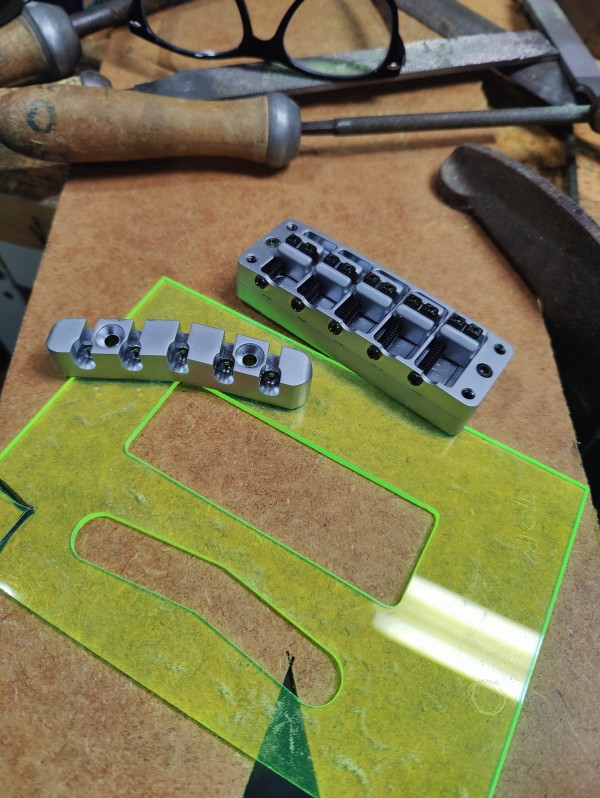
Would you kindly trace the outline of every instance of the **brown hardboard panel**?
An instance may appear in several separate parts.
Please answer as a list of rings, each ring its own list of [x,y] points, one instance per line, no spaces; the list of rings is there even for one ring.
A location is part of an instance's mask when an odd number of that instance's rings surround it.
[[[45,354],[44,338],[57,317],[123,315],[164,274],[257,319],[235,296],[235,266],[238,253],[279,220],[292,215],[327,232],[465,311],[516,345],[516,356],[472,421],[472,426],[576,478],[582,478],[572,430],[538,305],[493,246],[471,221],[440,203],[431,187],[440,164],[459,142],[495,143],[491,132],[474,132],[304,141],[301,156],[279,174],[234,162],[199,160],[74,168],[61,201],[0,405],[1,443],[6,443],[63,383]],[[2,745],[0,776],[4,795],[175,796],[241,797],[253,763],[4,597],[0,602]],[[415,549],[426,532],[419,517],[410,518],[412,537],[383,565],[377,554],[390,540],[396,506],[387,507],[390,524],[372,544],[373,558],[368,557],[360,513],[348,518],[346,497],[351,490],[362,513],[380,499],[347,474],[340,500],[325,491],[330,465],[308,450],[275,434],[251,440],[247,418],[228,419],[228,447],[211,453],[211,469],[204,468],[202,451],[185,460],[185,478],[241,507],[259,523],[278,525],[316,558],[384,596],[400,589]],[[593,623],[599,596],[597,533],[588,507],[497,794],[503,796],[593,795],[597,771],[597,646]],[[374,113],[482,107],[484,100],[475,82],[377,95],[365,93],[302,103],[305,119],[342,113]],[[248,605],[244,624],[233,609],[219,618],[274,671],[286,667],[284,644],[311,665],[299,677],[299,690],[322,696],[330,688],[328,663]],[[304,524],[289,530],[275,501],[266,509],[239,483],[231,485],[230,470],[244,464],[246,480],[270,481],[274,472],[284,475],[280,489],[283,496],[303,474],[317,474],[308,503],[323,508],[316,527],[328,531],[326,545]],[[155,587],[175,592],[191,606],[206,606],[206,590],[223,591],[182,559],[170,563],[165,551],[144,546],[139,567]],[[93,529],[82,544],[100,560],[125,570],[138,541],[121,537],[108,525]],[[197,450],[193,436],[169,437],[174,427],[165,427],[139,442],[166,470],[180,470],[186,446]],[[148,51],[121,32],[114,37],[104,70],[116,85],[130,85],[138,54],[145,59]],[[220,407],[198,403],[194,392],[181,393],[182,408],[217,436]],[[249,446],[270,456],[243,458]],[[293,457],[294,468],[281,469]]]

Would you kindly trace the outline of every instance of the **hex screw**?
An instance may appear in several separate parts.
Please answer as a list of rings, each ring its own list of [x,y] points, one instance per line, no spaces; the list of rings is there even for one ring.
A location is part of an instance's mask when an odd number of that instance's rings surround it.
[[[485,378],[490,378],[493,374],[493,370],[488,364],[484,363],[477,364],[476,370],[479,375]]]
[[[423,383],[423,377],[415,371],[411,371],[407,377],[409,383],[415,387],[417,387]]]
[[[328,330],[334,335],[339,335],[342,331],[342,326],[336,321],[333,320],[329,322],[328,326]]]
[[[462,396],[466,399],[471,400],[475,398],[475,393],[473,389],[469,388],[466,388],[461,391]]]
[[[504,355],[506,352],[506,348],[501,344],[499,343],[494,346],[494,350],[497,354]]]
[[[381,358],[382,354],[381,350],[377,347],[371,344],[367,350],[367,354],[370,359],[377,360]]]
[[[291,307],[294,311],[298,313],[302,311],[305,307],[304,303],[299,299],[299,298],[295,297],[291,300]]]
[[[264,276],[260,276],[262,275],[257,275],[255,278],[255,283],[258,288],[263,289],[267,287],[268,283]]]

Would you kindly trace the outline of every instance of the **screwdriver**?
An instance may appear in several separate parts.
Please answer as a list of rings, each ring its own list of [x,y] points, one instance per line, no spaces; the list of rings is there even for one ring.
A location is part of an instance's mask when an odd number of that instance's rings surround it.
[[[43,2],[29,2],[24,6],[22,13],[0,28],[0,86],[10,86],[32,82],[38,79],[58,80],[72,74],[81,57],[80,37],[101,29],[126,24],[128,17],[128,10],[131,0],[107,0],[101,6],[94,6],[70,16],[59,6]],[[155,10],[173,4],[168,0],[151,0],[149,8]]]
[[[576,105],[388,116],[354,117],[302,123],[298,106],[284,94],[276,93],[244,99],[212,101],[188,100],[132,91],[60,85],[49,85],[13,89],[0,96],[0,142],[14,151],[33,157],[63,162],[100,162],[188,156],[210,156],[231,157],[261,163],[273,168],[284,167],[299,153],[301,135],[352,135],[526,124],[560,125],[587,121],[597,132],[600,128],[600,111],[597,105]]]

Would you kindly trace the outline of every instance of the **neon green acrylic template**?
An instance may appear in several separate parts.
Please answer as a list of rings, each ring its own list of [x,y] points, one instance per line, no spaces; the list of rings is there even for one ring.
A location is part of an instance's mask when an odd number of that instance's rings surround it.
[[[440,434],[331,361],[313,354],[313,389],[306,405],[300,411],[285,411],[257,404],[227,400],[432,512],[437,521],[399,604],[388,608],[128,453],[129,443],[172,393],[164,384],[71,380],[1,455],[0,477],[35,510],[5,542],[0,554],[0,582],[5,592],[250,756],[260,760],[313,795],[348,798],[457,795],[486,796],[493,791],[587,494],[585,487],[467,429],[454,439]],[[77,532],[89,519],[105,515],[223,567],[332,655],[341,671],[338,695],[325,706],[311,707],[300,701],[197,614],[78,558],[73,545]],[[186,325],[192,320],[282,343],[280,336],[164,278],[135,310],[134,318],[178,318]],[[1,540],[23,510],[0,497]],[[296,746],[293,718],[302,718],[308,745]]]

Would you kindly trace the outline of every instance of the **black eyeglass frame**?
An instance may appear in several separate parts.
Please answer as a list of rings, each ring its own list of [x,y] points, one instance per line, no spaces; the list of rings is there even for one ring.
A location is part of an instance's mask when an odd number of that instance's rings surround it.
[[[243,28],[243,35],[240,44],[232,49],[216,53],[212,51],[195,51],[178,47],[156,35],[149,25],[143,6],[143,0],[133,0],[129,9],[129,28],[132,33],[158,46],[180,55],[201,59],[243,57],[258,58],[268,62],[276,62],[303,74],[341,80],[356,81],[362,78],[383,78],[396,76],[405,62],[405,47],[399,32],[398,21],[398,11],[395,0],[374,0],[372,1],[386,3],[389,8],[391,25],[389,46],[386,54],[379,66],[369,72],[349,75],[330,74],[319,70],[312,70],[303,66],[289,56],[284,45],[284,37],[290,22],[298,8],[303,4],[306,0],[294,0],[282,19],[273,37],[268,40],[260,39],[254,35],[248,11],[244,0],[235,0],[240,16]]]

